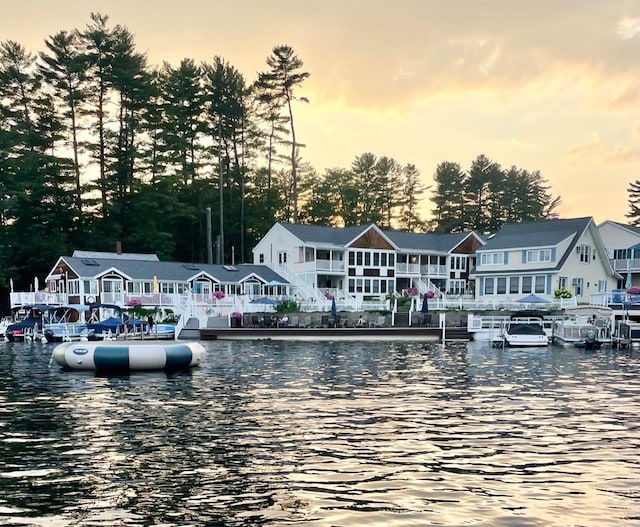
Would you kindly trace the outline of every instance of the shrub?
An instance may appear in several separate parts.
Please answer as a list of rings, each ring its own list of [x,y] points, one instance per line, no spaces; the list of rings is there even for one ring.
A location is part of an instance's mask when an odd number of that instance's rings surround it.
[[[640,295],[640,287],[637,286],[633,286],[627,289],[627,294],[632,295]]]
[[[565,288],[559,288],[554,291],[554,298],[572,298],[573,294],[568,290]]]
[[[292,300],[281,300],[275,307],[275,311],[280,314],[287,313],[296,313],[300,311],[300,305],[296,301]]]

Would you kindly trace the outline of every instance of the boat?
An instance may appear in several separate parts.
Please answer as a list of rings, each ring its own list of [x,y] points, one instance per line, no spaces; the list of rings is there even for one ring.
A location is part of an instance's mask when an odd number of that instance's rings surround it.
[[[565,310],[565,318],[554,321],[553,328],[553,342],[562,346],[574,346],[587,349],[598,349],[604,344],[611,344],[611,325],[612,309],[607,307],[587,306],[579,306]]]
[[[84,342],[68,342],[57,345],[52,353],[52,361],[64,369],[73,370],[90,370],[110,372],[121,372],[155,370],[174,370],[185,369],[199,365],[203,359],[206,353],[203,346],[199,342],[169,343],[150,341]]]
[[[43,325],[43,332],[47,342],[62,342],[78,340],[87,340],[90,334],[90,330],[87,326],[86,316],[89,310],[89,306],[77,305],[65,305],[53,308],[47,312],[47,316]]]
[[[4,335],[5,341],[11,342],[28,340],[37,338],[40,330],[42,330],[45,314],[56,307],[45,304],[22,305],[14,311],[13,316],[14,322],[7,326]]]
[[[152,338],[157,339],[175,339],[175,326],[171,324],[166,324],[161,323],[157,324],[154,324],[152,328],[148,333]]]
[[[516,312],[503,325],[499,335],[493,338],[492,341],[494,347],[546,347],[549,343],[549,337],[544,327],[544,317],[539,314],[531,312]]]
[[[144,324],[142,321],[130,319],[124,314],[120,306],[113,304],[93,304],[89,306],[89,315],[87,325],[89,333],[88,340],[109,340],[137,335],[143,334]]]

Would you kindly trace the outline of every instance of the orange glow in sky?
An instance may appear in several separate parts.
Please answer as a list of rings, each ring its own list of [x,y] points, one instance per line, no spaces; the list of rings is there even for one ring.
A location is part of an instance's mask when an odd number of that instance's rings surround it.
[[[150,64],[159,65],[165,60],[176,66],[183,57],[210,62],[216,54],[231,62],[251,83],[259,72],[267,69],[265,60],[275,45],[288,44],[297,52],[311,76],[297,92],[311,101],[295,107],[297,139],[306,145],[301,156],[319,171],[333,167],[348,167],[356,156],[366,152],[393,157],[402,164],[414,163],[428,186],[437,166],[442,161],[457,161],[465,170],[480,153],[507,168],[513,165],[530,171],[539,170],[549,183],[551,194],[561,196],[560,217],[593,216],[597,224],[607,219],[625,222],[629,183],[640,178],[640,0],[529,1],[501,0],[443,2],[439,0],[324,0],[320,2],[273,0],[238,0],[231,2],[205,0],[153,1],[32,0],[4,4],[0,21],[0,40],[16,40],[33,53],[45,50],[43,39],[59,31],[85,27],[92,11],[110,15],[110,25],[121,24],[135,34],[138,50],[147,54]]]

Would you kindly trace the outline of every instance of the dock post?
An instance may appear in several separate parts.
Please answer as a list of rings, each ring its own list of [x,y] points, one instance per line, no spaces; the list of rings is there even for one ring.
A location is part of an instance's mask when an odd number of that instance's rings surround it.
[[[446,317],[445,313],[440,313],[439,316],[439,325],[442,331],[442,338],[441,336],[442,343],[444,346],[446,339]]]

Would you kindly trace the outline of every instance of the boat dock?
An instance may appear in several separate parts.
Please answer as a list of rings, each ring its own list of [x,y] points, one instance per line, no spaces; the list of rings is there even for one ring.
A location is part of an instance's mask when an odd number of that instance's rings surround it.
[[[445,342],[459,341],[464,342],[471,340],[472,335],[463,327],[442,328],[438,327],[407,327],[327,328],[312,328],[281,327],[277,328],[200,328],[200,340],[287,340],[310,341],[365,341],[369,340],[388,341],[406,341]]]

